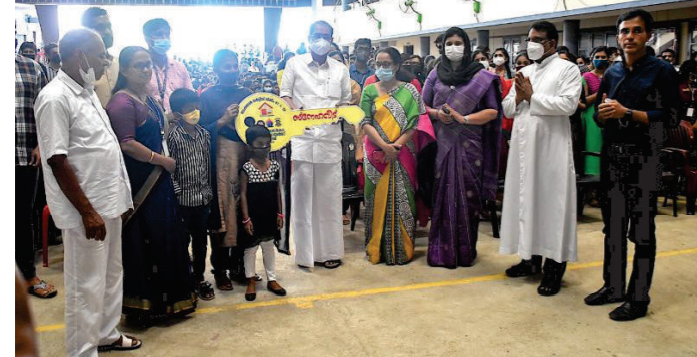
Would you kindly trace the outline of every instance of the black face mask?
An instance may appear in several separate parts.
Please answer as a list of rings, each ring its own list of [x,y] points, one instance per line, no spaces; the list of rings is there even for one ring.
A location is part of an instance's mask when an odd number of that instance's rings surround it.
[[[218,74],[218,76],[221,82],[230,83],[235,83],[238,81],[239,77],[239,71],[231,71],[227,72],[222,72]]]
[[[262,148],[254,148],[252,147],[250,151],[250,155],[252,158],[260,161],[265,159],[269,157],[270,151],[270,147]]]
[[[25,56],[23,57],[29,58],[33,60],[35,60],[35,54],[26,54],[22,56]]]
[[[59,63],[61,62],[61,58],[59,54],[55,54],[50,57],[50,61],[53,63]]]

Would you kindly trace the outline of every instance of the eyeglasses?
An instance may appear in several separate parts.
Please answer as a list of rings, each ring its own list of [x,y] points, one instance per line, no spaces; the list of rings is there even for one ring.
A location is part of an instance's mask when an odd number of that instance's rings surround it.
[[[326,40],[330,42],[332,41],[332,35],[328,34],[321,34],[315,33],[310,36],[310,38],[312,41],[316,41],[317,40],[322,39]]]
[[[252,146],[251,149],[252,150],[258,150],[260,151],[265,150],[269,150],[271,148],[270,144],[269,146],[257,147]]]
[[[391,62],[377,62],[375,63],[376,67],[389,68],[395,67],[393,66],[395,65]]]
[[[534,37],[534,38],[527,37],[525,40],[525,42],[532,42],[541,44],[544,42],[550,41],[547,39],[542,38],[538,37]]]

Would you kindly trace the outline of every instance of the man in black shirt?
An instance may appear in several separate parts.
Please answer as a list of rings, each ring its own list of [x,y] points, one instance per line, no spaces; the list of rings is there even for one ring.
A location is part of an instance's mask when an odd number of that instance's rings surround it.
[[[629,321],[646,315],[656,252],[655,219],[661,176],[659,157],[664,138],[664,130],[678,125],[678,84],[676,72],[668,63],[646,54],[647,42],[652,35],[653,19],[648,12],[641,10],[632,10],[620,16],[617,22],[618,30],[618,41],[623,51],[623,60],[612,65],[606,72],[598,92],[596,103],[596,121],[604,130],[604,140],[601,159],[601,178],[605,192],[602,208],[605,237],[604,284],[602,288],[585,299],[587,305],[599,305],[625,301],[622,305],[610,313],[610,318],[617,321]],[[627,237],[636,244],[633,269],[628,288],[625,295],[626,273]]]

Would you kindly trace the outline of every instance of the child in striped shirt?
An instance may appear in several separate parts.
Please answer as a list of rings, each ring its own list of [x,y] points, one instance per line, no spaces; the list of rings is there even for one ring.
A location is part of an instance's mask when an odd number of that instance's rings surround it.
[[[208,217],[210,213],[210,205],[213,195],[211,180],[211,138],[210,133],[198,124],[200,116],[200,101],[196,93],[191,90],[182,88],[174,91],[169,98],[172,111],[177,122],[172,127],[167,138],[167,142],[171,157],[176,160],[176,168],[171,177],[184,223],[191,237],[193,260],[193,272],[197,287],[198,296],[203,300],[213,300],[215,294],[211,284],[204,279],[205,263],[207,248],[207,233]]]

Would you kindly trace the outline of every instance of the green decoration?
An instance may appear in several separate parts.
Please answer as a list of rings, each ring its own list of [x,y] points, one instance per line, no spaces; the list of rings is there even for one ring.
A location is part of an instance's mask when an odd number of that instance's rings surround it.
[[[480,13],[481,9],[481,5],[480,1],[476,0],[474,0],[473,3],[473,9],[476,14]]]
[[[417,22],[421,24],[422,22],[423,17],[422,14],[419,13],[417,17]]]

